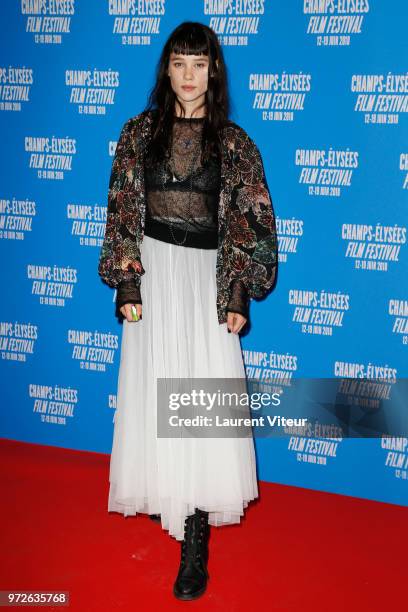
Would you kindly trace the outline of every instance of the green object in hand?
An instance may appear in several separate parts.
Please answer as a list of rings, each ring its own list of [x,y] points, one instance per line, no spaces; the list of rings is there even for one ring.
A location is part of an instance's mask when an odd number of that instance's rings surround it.
[[[137,313],[136,307],[133,304],[131,308],[132,316],[133,321],[138,321],[139,319],[139,317]]]

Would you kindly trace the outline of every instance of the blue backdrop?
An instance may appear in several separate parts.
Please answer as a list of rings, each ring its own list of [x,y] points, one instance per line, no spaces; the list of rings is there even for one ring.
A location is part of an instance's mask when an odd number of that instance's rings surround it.
[[[251,331],[241,339],[248,376],[263,381],[275,374],[297,378],[383,378],[392,383],[407,376],[408,314],[406,236],[408,180],[408,141],[407,4],[402,1],[335,0],[310,1],[257,0],[174,2],[139,0],[3,0],[0,9],[1,46],[0,87],[1,154],[0,241],[3,274],[0,325],[2,390],[1,425],[2,437],[70,448],[110,453],[122,327],[114,316],[115,292],[102,283],[96,271],[105,225],[108,182],[116,142],[124,121],[143,110],[161,48],[171,30],[183,20],[201,21],[213,27],[221,39],[228,68],[233,111],[231,118],[247,130],[261,151],[277,219],[279,238],[279,275],[276,289],[265,301],[251,303]],[[406,436],[337,439],[335,448],[318,444],[318,429],[305,435],[256,438],[259,479],[408,505],[408,440]],[[364,397],[375,408],[375,395]]]

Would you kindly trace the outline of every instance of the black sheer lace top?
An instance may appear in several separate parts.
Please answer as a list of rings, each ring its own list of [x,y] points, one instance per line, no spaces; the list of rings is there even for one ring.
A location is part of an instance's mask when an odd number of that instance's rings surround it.
[[[176,117],[174,121],[172,147],[170,160],[163,160],[160,164],[145,168],[145,186],[147,199],[145,229],[145,235],[161,240],[188,247],[211,249],[218,249],[218,206],[221,178],[221,165],[219,160],[211,160],[202,166],[200,160],[202,131],[204,118],[184,118]]]
[[[144,170],[146,201],[145,235],[167,242],[186,247],[210,249],[218,249],[218,207],[221,177],[221,161],[213,159],[202,165],[200,159],[203,118],[174,118],[171,157],[152,167],[146,165]],[[120,307],[127,303],[142,304],[142,296],[134,281],[123,281],[118,285],[116,303],[118,316],[120,316]],[[231,289],[231,296],[227,310],[240,313],[248,319],[248,302],[246,289],[242,281],[235,281]]]

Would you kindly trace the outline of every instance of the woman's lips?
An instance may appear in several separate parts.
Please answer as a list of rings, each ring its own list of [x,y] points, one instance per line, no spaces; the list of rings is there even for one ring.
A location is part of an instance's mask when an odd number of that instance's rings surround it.
[[[182,89],[187,91],[191,91],[192,90],[196,88],[193,86],[182,86]]]

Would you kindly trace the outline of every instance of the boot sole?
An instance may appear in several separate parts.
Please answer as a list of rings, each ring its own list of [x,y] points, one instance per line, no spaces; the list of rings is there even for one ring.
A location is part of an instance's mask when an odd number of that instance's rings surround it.
[[[201,589],[201,590],[196,592],[193,594],[183,594],[179,592],[178,591],[174,586],[173,590],[173,594],[176,596],[175,597],[181,600],[193,600],[198,598],[204,594],[206,590],[207,586],[206,586]]]

